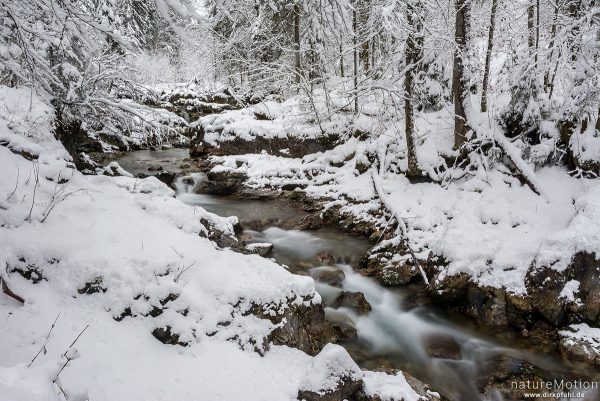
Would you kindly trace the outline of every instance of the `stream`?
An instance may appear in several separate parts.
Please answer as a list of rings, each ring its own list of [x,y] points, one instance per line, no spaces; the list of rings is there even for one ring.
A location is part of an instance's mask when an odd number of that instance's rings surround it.
[[[372,245],[367,240],[344,233],[332,226],[310,231],[299,231],[288,223],[302,217],[304,212],[296,208],[287,200],[243,200],[195,193],[193,185],[185,184],[180,179],[176,182],[177,198],[187,204],[200,206],[209,211],[224,216],[237,215],[244,230],[242,235],[248,243],[273,243],[273,250],[268,256],[285,265],[294,273],[311,275],[326,307],[326,315],[331,320],[344,322],[357,330],[358,338],[341,343],[349,352],[361,367],[368,369],[383,367],[400,369],[425,382],[451,401],[505,400],[499,390],[488,391],[488,398],[482,398],[481,389],[490,383],[490,388],[510,387],[512,380],[527,380],[528,376],[521,372],[532,372],[546,379],[571,379],[584,377],[592,373],[566,364],[555,354],[542,352],[533,344],[523,343],[518,334],[510,331],[496,332],[479,327],[469,319],[424,306],[408,307],[415,302],[406,302],[411,293],[401,289],[389,289],[355,272],[353,267]],[[167,171],[181,172],[180,166],[188,156],[187,148],[154,151],[138,151],[111,158],[132,174],[148,173],[148,166],[159,164]],[[342,291],[362,292],[373,309],[368,313],[360,314],[349,308],[333,308],[334,301]],[[320,278],[342,271],[344,277],[340,288],[326,283]],[[324,266],[316,260],[322,252],[335,256]]]

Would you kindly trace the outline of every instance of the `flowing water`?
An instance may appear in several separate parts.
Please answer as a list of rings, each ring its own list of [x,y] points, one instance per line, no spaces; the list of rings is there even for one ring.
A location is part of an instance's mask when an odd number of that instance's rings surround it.
[[[546,379],[579,378],[587,373],[565,364],[555,355],[546,355],[531,347],[516,347],[516,335],[508,330],[504,333],[489,333],[463,319],[452,319],[443,313],[427,307],[408,308],[404,297],[409,296],[402,290],[387,289],[370,279],[355,272],[352,267],[371,246],[366,239],[354,237],[331,227],[308,232],[289,228],[289,223],[302,217],[303,213],[284,200],[242,200],[195,193],[193,185],[185,184],[179,179],[177,183],[177,198],[188,204],[200,206],[211,212],[225,216],[237,215],[243,227],[264,226],[264,220],[272,224],[266,228],[244,230],[243,235],[248,242],[268,242],[275,245],[270,256],[297,273],[310,274],[315,278],[317,290],[326,306],[326,314],[331,320],[351,325],[357,330],[358,338],[343,344],[363,368],[390,367],[403,370],[427,383],[450,400],[463,401],[483,400],[480,389],[490,381],[511,387],[510,380],[527,380],[527,376],[515,377],[514,372],[523,372],[523,367]],[[126,169],[134,173],[146,172],[147,166],[176,155],[188,154],[181,150],[173,150],[168,153],[144,151],[131,153],[116,160]],[[348,308],[332,308],[332,304],[341,291],[362,292],[373,308],[368,314],[359,314]],[[340,288],[318,281],[324,271],[342,270],[345,276]],[[335,255],[335,263],[329,260],[330,266],[320,266],[315,257],[323,251]],[[488,400],[503,400],[501,392],[493,390],[488,393]],[[171,166],[180,165],[181,159],[176,162],[170,161]],[[203,179],[201,174],[196,174],[195,181]]]

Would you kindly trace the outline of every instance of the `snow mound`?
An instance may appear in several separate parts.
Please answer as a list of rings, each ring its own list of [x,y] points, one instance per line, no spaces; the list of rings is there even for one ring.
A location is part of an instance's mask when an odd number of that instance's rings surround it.
[[[412,388],[407,382],[403,374],[399,372],[395,375],[391,375],[381,372],[365,372],[363,380],[363,387],[366,394],[371,397],[377,396],[382,401],[419,401],[421,398]]]
[[[327,344],[317,356],[313,358],[309,372],[300,384],[300,391],[307,391],[322,395],[328,393],[336,391],[347,383],[357,382],[363,379],[363,373],[344,348],[340,346],[332,344]]]

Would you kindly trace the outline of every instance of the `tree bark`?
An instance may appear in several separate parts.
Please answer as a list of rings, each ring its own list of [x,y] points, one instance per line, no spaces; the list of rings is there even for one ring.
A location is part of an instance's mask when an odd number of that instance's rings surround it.
[[[345,76],[344,65],[344,61],[343,46],[341,42],[339,46],[340,56],[340,74],[342,78]]]
[[[548,62],[549,66],[552,62],[554,50],[554,44],[556,36],[556,32],[558,20],[559,11],[558,2],[555,6],[553,23],[551,29],[551,33],[550,40],[548,48],[550,49],[550,56]],[[550,75],[551,71],[548,67],[544,75],[544,89],[546,93],[550,90],[551,80]]]
[[[482,89],[481,108],[481,112],[487,112],[487,96],[489,79],[490,71],[491,57],[493,49],[493,43],[495,24],[495,19],[497,7],[497,0],[492,0],[492,5],[491,9],[490,22],[488,36],[488,43],[486,55],[484,74]]]
[[[415,37],[415,29],[422,25],[417,22],[421,19],[415,13],[415,9],[419,11],[419,5],[409,1],[407,4],[407,19],[409,31],[405,47],[405,60],[406,70],[404,80],[405,133],[407,149],[407,156],[408,166],[406,175],[409,177],[415,177],[419,175],[419,169],[414,140],[414,123],[413,92],[414,73],[416,68],[416,63],[419,62],[418,56],[417,43]]]
[[[455,33],[455,45],[453,69],[453,95],[455,110],[454,145],[456,149],[460,148],[466,140],[466,135],[468,131],[465,108],[465,97],[464,60],[465,50],[468,30],[470,10],[470,0],[456,0],[455,4],[456,8]]]
[[[530,0],[527,10],[527,16],[528,38],[528,47],[531,53],[533,53],[535,45],[535,24],[534,20],[535,16],[535,7],[533,1],[534,0]]]

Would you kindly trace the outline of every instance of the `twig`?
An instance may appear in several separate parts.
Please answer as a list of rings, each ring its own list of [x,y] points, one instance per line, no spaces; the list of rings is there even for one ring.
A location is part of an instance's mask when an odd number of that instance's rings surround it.
[[[33,196],[30,209],[28,216],[26,220],[31,222],[31,217],[35,202],[37,188],[39,184],[39,165],[38,163],[35,159],[33,162],[33,166],[35,174],[35,180],[34,185]]]
[[[74,359],[67,355],[69,351],[74,345],[89,326],[89,323],[78,335],[75,339],[63,354],[63,355],[66,359],[65,363],[64,363],[59,371],[53,381],[53,383],[56,383],[61,373],[68,364],[70,361]]]
[[[20,175],[20,170],[21,169],[17,168],[17,177],[15,187],[13,191],[7,196],[6,201],[8,201],[16,192],[18,188],[19,181]]]
[[[0,290],[6,295],[11,297],[22,304],[24,304],[24,299],[18,295],[13,292],[8,286],[5,279],[4,278],[0,276]]]
[[[60,315],[60,313],[59,313],[56,318],[51,327],[44,342],[42,346],[38,352],[33,358],[27,367],[29,368],[40,354],[43,350],[45,355],[46,351],[46,346],[49,340],[51,334]]]

